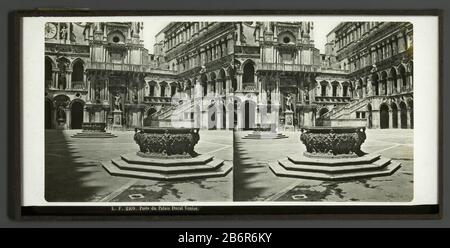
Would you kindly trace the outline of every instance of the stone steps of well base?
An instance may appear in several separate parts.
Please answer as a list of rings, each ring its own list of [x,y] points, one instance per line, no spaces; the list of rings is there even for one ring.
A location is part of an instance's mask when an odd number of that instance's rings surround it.
[[[381,158],[371,163],[365,163],[348,165],[338,166],[316,165],[294,164],[293,162],[286,158],[278,161],[279,164],[287,170],[301,171],[312,172],[333,173],[337,174],[340,173],[344,173],[362,171],[369,171],[374,170],[381,169],[389,164],[391,160],[387,158],[381,157]]]
[[[323,180],[346,180],[364,178],[378,177],[383,176],[387,176],[393,174],[396,170],[400,168],[401,164],[395,161],[391,161],[388,165],[379,170],[363,171],[352,172],[335,174],[330,173],[316,172],[299,171],[293,170],[288,170],[279,164],[277,160],[268,164],[273,173],[278,176],[300,178],[306,179]]]
[[[295,164],[313,165],[322,166],[344,166],[361,164],[366,163],[364,164],[369,164],[379,160],[381,155],[377,154],[367,154],[361,157],[351,158],[318,158],[302,156],[298,155],[294,156],[288,156],[287,159]]]
[[[117,136],[111,133],[107,132],[81,132],[76,134],[75,134],[70,137],[75,138],[113,138],[117,137]]]
[[[121,159],[125,161],[130,164],[138,164],[152,166],[152,165],[165,166],[183,166],[202,165],[206,164],[213,160],[215,156],[207,155],[200,155],[195,157],[189,158],[174,158],[172,159],[168,158],[164,158],[142,157],[134,153],[125,154],[121,155]]]
[[[262,134],[255,133],[251,133],[243,137],[243,139],[282,139],[287,138],[289,137],[285,135],[280,133],[276,134],[269,134],[271,133],[266,134],[262,133]]]
[[[171,173],[185,173],[194,172],[209,171],[214,170],[218,168],[223,164],[224,160],[216,159],[212,160],[205,164],[185,166],[186,165],[175,166],[153,165],[131,164],[121,159],[112,159],[112,163],[122,170],[130,170],[148,172]]]
[[[222,177],[227,175],[232,169],[232,163],[224,162],[220,167],[216,169],[211,171],[195,172],[185,173],[169,174],[153,172],[148,172],[129,170],[122,170],[116,166],[110,161],[106,162],[103,162],[102,165],[108,173],[114,176],[130,177],[135,178],[145,179],[162,180],[179,180],[207,178],[216,177]]]

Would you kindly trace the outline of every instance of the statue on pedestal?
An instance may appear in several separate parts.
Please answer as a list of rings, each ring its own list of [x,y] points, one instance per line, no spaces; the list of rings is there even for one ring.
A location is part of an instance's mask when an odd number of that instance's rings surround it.
[[[293,108],[292,97],[290,93],[285,97],[285,111],[293,111]]]
[[[119,92],[118,91],[114,97],[115,101],[114,102],[114,110],[122,110],[121,96]]]

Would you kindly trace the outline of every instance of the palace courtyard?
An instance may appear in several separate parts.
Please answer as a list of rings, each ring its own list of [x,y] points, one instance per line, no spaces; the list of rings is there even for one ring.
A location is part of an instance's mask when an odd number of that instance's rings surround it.
[[[53,202],[171,202],[202,201],[206,202],[215,201],[232,201],[232,171],[224,177],[192,180],[163,181],[129,178],[112,176],[102,167],[101,162],[108,161],[114,158],[118,158],[121,154],[137,152],[138,146],[133,139],[134,131],[112,131],[118,138],[73,138],[69,136],[77,133],[82,130],[46,130],[45,155],[45,196],[47,201]],[[206,131],[200,130],[200,140],[194,150],[200,154],[208,154],[231,163],[233,158],[233,133],[229,131]]]
[[[242,139],[249,131],[236,132],[234,156],[241,159],[235,161],[234,170],[234,201],[336,201],[340,202],[359,201],[372,202],[376,201],[385,202],[405,202],[413,200],[413,129],[368,129],[366,132],[367,138],[362,146],[362,150],[367,153],[375,153],[392,159],[401,162],[401,167],[392,176],[378,177],[366,179],[357,179],[341,181],[327,181],[282,177],[278,177],[269,169],[268,162],[284,158],[288,155],[302,154],[306,148],[299,139],[301,132],[281,132],[289,137],[285,139],[261,140]]]
[[[189,180],[167,181],[141,179],[112,176],[101,166],[101,162],[117,158],[122,154],[136,152],[138,148],[133,139],[134,131],[115,131],[116,138],[75,138],[69,137],[81,130],[46,130],[45,193],[46,200],[50,202],[175,202],[198,201],[206,202],[219,201],[316,201],[407,202],[413,199],[413,130],[409,129],[366,129],[367,138],[362,147],[363,152],[376,153],[402,163],[401,168],[390,176],[340,181],[326,181],[284,177],[278,177],[269,169],[268,162],[283,158],[287,156],[302,153],[305,149],[299,138],[301,132],[282,132],[289,138],[272,140],[257,140],[241,139],[251,131],[235,131],[233,148],[233,131],[209,130],[200,130],[200,140],[194,149],[201,154],[209,154],[229,162],[234,162],[234,169],[224,177]]]

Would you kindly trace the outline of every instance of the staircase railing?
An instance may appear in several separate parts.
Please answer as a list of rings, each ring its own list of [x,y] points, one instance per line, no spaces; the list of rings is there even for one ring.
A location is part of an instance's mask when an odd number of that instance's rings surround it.
[[[338,118],[342,116],[343,115],[347,115],[358,109],[367,103],[370,100],[367,98],[362,98],[364,99],[359,99],[355,101],[350,104],[343,107],[341,111],[337,112],[333,115],[332,114],[331,118]]]
[[[349,103],[349,104],[336,108],[333,109],[320,117],[323,119],[334,119],[338,118],[343,115],[348,114],[361,107],[361,105],[365,105],[369,100],[368,98],[364,98],[362,99],[358,99]]]
[[[163,119],[167,119],[174,115],[178,115],[178,114],[186,111],[187,109],[192,108],[192,100],[187,100],[182,104],[177,106],[173,105],[166,111],[160,115],[160,118]]]

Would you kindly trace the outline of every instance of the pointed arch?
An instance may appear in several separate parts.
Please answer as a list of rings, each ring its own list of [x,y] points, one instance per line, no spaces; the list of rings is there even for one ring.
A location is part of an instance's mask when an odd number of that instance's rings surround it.
[[[243,70],[242,80],[243,84],[254,84],[255,82],[255,64],[252,59],[247,59],[242,65],[242,72]]]
[[[407,79],[406,70],[403,64],[399,65],[397,70],[399,75],[398,74],[398,79],[399,77],[401,83],[402,91],[406,89],[407,85]]]
[[[45,84],[46,88],[48,88],[52,87],[53,77],[53,70],[55,67],[55,65],[51,58],[47,56],[45,56]]]
[[[328,89],[327,90],[329,83],[330,82],[323,80],[319,83],[321,87],[321,96],[324,97],[328,95],[328,91],[327,93]]]
[[[70,121],[70,125],[71,129],[80,129],[82,128],[84,109],[85,103],[83,100],[79,99],[76,99],[71,102],[69,107],[70,107],[71,116]]]
[[[319,118],[323,116],[324,115],[329,112],[328,108],[324,107],[320,109],[319,112]]]
[[[388,78],[387,73],[386,71],[382,71],[380,74],[380,86],[381,90],[380,91],[380,95],[388,95],[388,91],[387,78]]]
[[[383,129],[389,128],[389,108],[387,104],[386,103],[382,103],[380,106],[380,128]]]
[[[407,114],[407,106],[405,102],[403,101],[401,101],[399,105],[400,109],[400,126],[403,130],[404,129],[408,127]]]
[[[350,95],[350,91],[352,91],[351,86],[351,85],[348,81],[344,81],[341,85],[342,85],[342,97],[348,97]]]
[[[244,102],[243,117],[244,121],[244,125],[243,129],[246,130],[252,129],[255,128],[256,115],[255,114],[256,110],[256,106],[257,106],[255,102],[251,100],[245,100]],[[241,111],[242,113],[242,108]]]
[[[203,96],[206,96],[208,92],[207,89],[207,82],[208,80],[206,74],[202,74],[200,77],[199,82],[200,80],[200,84],[203,90]]]
[[[223,68],[219,70],[218,78],[220,79],[221,85],[222,87],[221,88],[223,92],[224,93],[226,89],[226,74],[224,69]]]
[[[170,97],[173,97],[176,93],[178,89],[178,84],[176,82],[172,82],[168,85],[170,85]]]
[[[371,76],[373,90],[373,94],[376,95],[380,95],[379,92],[380,94],[379,85],[379,77],[378,73],[373,73]]]
[[[334,97],[338,97],[339,95],[339,93],[340,85],[338,81],[333,81],[329,84],[331,84],[332,96]]]
[[[389,72],[389,77],[392,83],[391,88],[392,86],[392,93],[397,93],[398,91],[398,86],[397,73],[397,69],[396,71],[395,67],[392,67]]]
[[[394,128],[398,128],[398,108],[396,103],[394,102],[392,102],[391,105],[391,109],[392,117],[391,119],[392,123],[392,127]]]
[[[85,70],[84,61],[78,58],[79,59],[75,59],[72,64],[72,73],[71,78],[72,84],[74,89],[80,89],[84,88],[84,74]]]
[[[169,84],[165,81],[163,81],[159,83],[160,95],[160,97],[166,97],[168,96],[167,91],[167,90],[169,86]]]
[[[66,89],[67,85],[66,86],[67,82],[66,76],[67,78],[67,72],[69,69],[71,62],[70,64],[70,60],[65,57],[61,57],[57,59],[57,63],[59,71],[59,75],[58,79],[57,86],[59,89]]]
[[[152,80],[147,82],[146,83],[145,96],[153,97],[156,96],[156,89],[158,86],[157,82]]]

